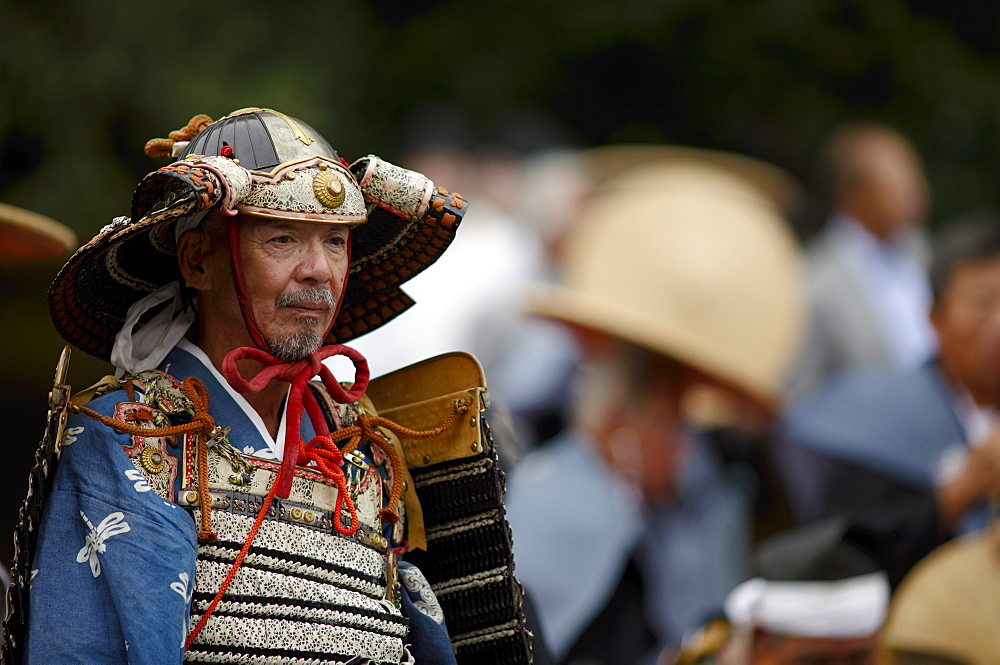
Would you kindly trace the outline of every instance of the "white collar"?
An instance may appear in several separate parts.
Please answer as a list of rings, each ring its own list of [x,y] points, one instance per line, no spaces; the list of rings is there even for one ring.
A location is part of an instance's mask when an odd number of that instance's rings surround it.
[[[260,415],[241,394],[237,392],[217,369],[202,349],[183,337],[176,345],[176,347],[188,352],[204,365],[229,394],[234,401],[244,412],[257,429],[263,440],[274,455],[274,459],[281,460],[283,456],[283,445],[278,445],[267,429]],[[285,406],[282,411],[277,434],[277,441],[284,441],[286,428],[288,399],[286,393]]]

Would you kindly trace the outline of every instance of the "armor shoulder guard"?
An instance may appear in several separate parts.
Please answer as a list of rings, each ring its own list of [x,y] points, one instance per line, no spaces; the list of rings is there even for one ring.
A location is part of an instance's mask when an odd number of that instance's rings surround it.
[[[488,408],[489,399],[484,372],[478,360],[471,354],[457,352],[442,355],[411,365],[371,381],[366,392],[380,415],[414,430],[425,430],[437,427],[456,411],[456,406],[461,405],[456,422],[440,435],[429,439],[401,438],[407,466],[412,470],[475,456],[483,451],[483,431],[478,425],[481,413]]]
[[[526,629],[523,611],[523,590],[513,574],[512,538],[503,503],[505,482],[489,427],[483,416],[490,404],[483,367],[471,353],[451,353],[431,358],[370,381],[367,393],[382,416],[413,430],[435,429],[457,412],[457,420],[434,438],[399,437],[422,509],[428,549],[408,553],[406,559],[420,568],[441,602],[458,665],[507,665],[531,663],[531,633]]]

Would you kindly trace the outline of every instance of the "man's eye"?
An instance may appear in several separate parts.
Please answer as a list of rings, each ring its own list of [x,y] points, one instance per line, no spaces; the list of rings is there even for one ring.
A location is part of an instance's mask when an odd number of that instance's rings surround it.
[[[339,246],[346,244],[346,239],[342,236],[334,236],[327,239],[328,243]]]
[[[276,236],[276,237],[272,238],[272,242],[280,244],[286,244],[291,242],[292,240],[291,236],[286,235]]]

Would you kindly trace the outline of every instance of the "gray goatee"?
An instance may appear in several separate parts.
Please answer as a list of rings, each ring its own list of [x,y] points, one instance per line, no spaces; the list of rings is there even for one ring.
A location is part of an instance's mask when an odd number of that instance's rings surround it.
[[[272,354],[283,361],[290,362],[301,360],[307,357],[319,349],[323,342],[319,334],[311,330],[301,330],[273,339],[267,340]],[[320,302],[326,305],[325,311],[331,311],[336,304],[336,298],[327,290],[311,286],[295,293],[281,295],[275,300],[278,308],[293,306],[306,301]],[[313,325],[320,322],[319,318],[309,317],[295,317],[294,322]]]
[[[318,334],[310,330],[301,330],[268,341],[272,354],[283,361],[292,362],[304,359],[319,349],[323,341]]]

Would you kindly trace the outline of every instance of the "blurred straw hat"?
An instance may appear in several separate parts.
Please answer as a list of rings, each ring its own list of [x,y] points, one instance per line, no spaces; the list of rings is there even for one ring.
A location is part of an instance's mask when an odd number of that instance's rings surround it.
[[[563,285],[537,286],[530,295],[529,310],[616,337],[687,364],[774,411],[783,377],[797,349],[804,318],[800,289],[798,246],[782,213],[795,197],[796,181],[775,167],[742,156],[685,148],[658,147],[650,150],[632,148],[595,150],[592,165],[604,164],[609,175],[594,191],[566,241],[562,265]]]
[[[925,558],[910,572],[894,595],[888,620],[882,632],[881,643],[886,649],[945,657],[973,665],[991,665],[1000,661],[1000,601],[1000,548],[998,544],[998,526],[995,522],[990,528],[973,536],[953,540],[941,546]]]
[[[6,204],[0,203],[0,262],[41,260],[59,257],[68,253],[77,246],[76,236],[70,229],[48,217]]]

